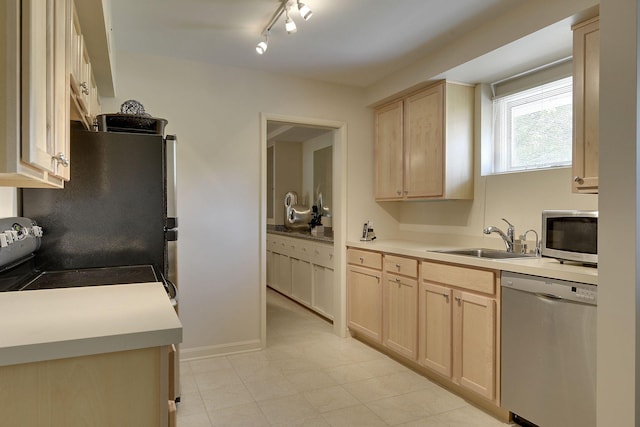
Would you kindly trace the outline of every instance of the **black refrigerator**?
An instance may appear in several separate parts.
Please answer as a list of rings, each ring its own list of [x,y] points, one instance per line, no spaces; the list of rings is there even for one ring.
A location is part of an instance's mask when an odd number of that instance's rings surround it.
[[[35,220],[44,232],[40,248],[35,257],[36,268],[41,271],[47,271],[140,265],[152,265],[158,276],[170,282],[175,280],[177,226],[175,188],[176,137],[122,132],[92,132],[74,127],[71,132],[70,151],[70,180],[62,190],[42,189],[23,189],[21,195],[21,215]]]

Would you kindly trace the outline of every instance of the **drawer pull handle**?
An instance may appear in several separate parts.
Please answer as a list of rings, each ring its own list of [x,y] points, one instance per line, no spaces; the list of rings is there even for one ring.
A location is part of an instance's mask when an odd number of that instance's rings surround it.
[[[399,271],[401,269],[401,265],[399,264],[395,264],[396,267]]]
[[[364,263],[364,259],[365,258],[361,257],[359,259],[361,263]]]
[[[583,184],[584,182],[583,178],[579,176],[575,176],[573,180],[575,180],[573,181],[579,184]]]

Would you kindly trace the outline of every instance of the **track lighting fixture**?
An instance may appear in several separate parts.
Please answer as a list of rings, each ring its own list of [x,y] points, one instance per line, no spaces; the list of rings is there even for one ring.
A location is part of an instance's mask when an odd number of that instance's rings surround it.
[[[268,23],[264,28],[261,34],[263,35],[264,39],[257,44],[256,48],[256,52],[261,55],[265,53],[267,49],[269,32],[281,16],[285,13],[285,29],[289,35],[297,32],[297,27],[295,23],[289,15],[289,7],[293,7],[295,1],[291,0],[280,0],[280,4]],[[312,15],[312,12],[310,8],[299,0],[295,0],[300,15],[305,21],[309,20]]]
[[[299,12],[302,18],[306,21],[308,21],[311,17],[313,12],[311,10],[307,5],[297,0],[297,4]]]
[[[256,47],[256,52],[261,55],[265,53],[268,47],[268,38],[269,32],[268,30],[264,37],[264,40],[260,41]]]
[[[285,8],[286,19],[285,22],[285,28],[288,34],[296,33],[297,29],[295,22],[291,19],[291,18]]]

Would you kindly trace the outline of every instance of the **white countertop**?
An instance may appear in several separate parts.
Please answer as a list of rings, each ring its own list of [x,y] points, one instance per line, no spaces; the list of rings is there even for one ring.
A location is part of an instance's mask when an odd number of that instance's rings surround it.
[[[182,342],[182,326],[162,284],[148,283],[37,290],[0,293],[0,366],[145,348],[167,345]]]
[[[514,272],[577,282],[597,285],[598,274],[597,268],[571,264],[562,264],[553,258],[539,258],[533,257],[505,259],[491,259],[431,252],[437,250],[460,249],[456,246],[444,246],[440,244],[432,244],[402,240],[375,240],[370,242],[352,241],[347,242],[347,246],[356,248],[389,253],[430,260],[461,264],[478,267]]]

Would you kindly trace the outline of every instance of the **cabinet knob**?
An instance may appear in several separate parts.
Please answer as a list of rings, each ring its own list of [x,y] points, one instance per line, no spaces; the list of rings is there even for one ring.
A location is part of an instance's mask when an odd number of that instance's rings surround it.
[[[583,178],[579,176],[575,176],[573,180],[575,182],[579,184],[583,184],[584,182]]]
[[[399,190],[396,191],[397,195],[402,195],[402,192]]]
[[[395,264],[396,267],[399,271],[401,268],[400,264]]]
[[[87,82],[83,82],[78,86],[80,86],[82,94],[87,95],[89,95],[89,91]]]
[[[65,167],[69,167],[70,163],[64,153],[61,152],[56,155],[51,157],[56,160],[58,164],[63,166]]]
[[[359,259],[361,263],[364,263],[364,259],[365,258],[361,257]]]
[[[461,302],[461,297],[456,296],[455,298],[454,296],[455,301],[459,303]]]

